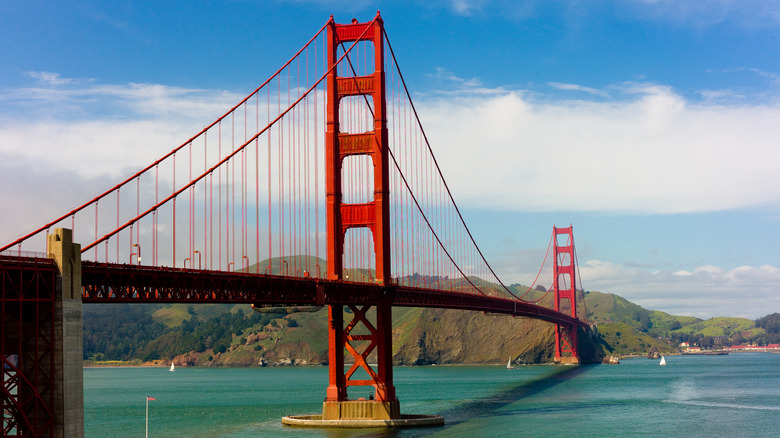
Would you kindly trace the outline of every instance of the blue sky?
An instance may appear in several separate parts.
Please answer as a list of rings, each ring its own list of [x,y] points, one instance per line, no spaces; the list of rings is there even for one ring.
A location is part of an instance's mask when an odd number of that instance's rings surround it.
[[[11,1],[0,4],[0,158],[1,242],[21,234],[18,224],[36,220],[42,208],[57,213],[83,200],[127,170],[134,170],[164,151],[138,152],[109,141],[115,136],[131,138],[142,127],[155,135],[153,143],[174,146],[217,117],[276,70],[333,14],[337,22],[368,21],[379,10],[433,147],[480,244],[505,281],[529,283],[539,266],[553,225],[573,224],[584,288],[619,294],[648,308],[701,317],[738,316],[754,318],[780,310],[780,171],[780,147],[780,1],[683,0],[523,1],[234,1],[216,2]],[[37,202],[60,175],[72,181],[47,208]],[[96,165],[80,166],[86,156]]]

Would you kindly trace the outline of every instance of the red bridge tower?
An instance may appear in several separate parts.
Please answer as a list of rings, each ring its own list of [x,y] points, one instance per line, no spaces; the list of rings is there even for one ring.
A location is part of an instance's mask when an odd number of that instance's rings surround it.
[[[373,235],[377,285],[389,285],[391,280],[390,251],[388,135],[386,113],[383,30],[383,22],[378,15],[371,23],[336,24],[331,17],[328,27],[328,66],[336,64],[339,44],[360,41],[373,42],[375,72],[370,75],[339,77],[336,67],[330,71],[327,78],[326,129],[326,190],[328,266],[327,275],[329,279],[343,280],[343,261],[345,236],[348,229],[363,227],[370,229]],[[344,326],[344,305],[329,305],[329,384],[323,410],[323,420],[352,418],[395,419],[401,417],[392,378],[392,329],[390,296],[386,292],[382,301],[359,306],[348,304],[353,320]],[[342,202],[342,167],[345,156],[370,156],[373,164],[373,201],[359,204],[346,204]],[[373,130],[361,133],[341,133],[339,109],[343,98],[348,96],[364,96],[373,106]],[[374,386],[373,400],[348,401],[347,388],[355,385]],[[345,373],[344,350],[351,354],[355,364]],[[367,362],[367,356],[376,350],[377,358],[376,372]],[[362,369],[368,375],[367,379],[352,379]],[[375,324],[371,323],[367,313],[373,308]]]
[[[576,290],[576,271],[574,253],[573,226],[563,228],[554,227],[553,234],[555,252],[554,271],[554,307],[555,311],[566,313],[568,311],[573,318],[577,319]],[[579,356],[577,346],[577,324],[568,325],[556,324],[555,335],[555,362],[564,363],[579,363]],[[565,236],[563,242],[559,241],[559,236]]]

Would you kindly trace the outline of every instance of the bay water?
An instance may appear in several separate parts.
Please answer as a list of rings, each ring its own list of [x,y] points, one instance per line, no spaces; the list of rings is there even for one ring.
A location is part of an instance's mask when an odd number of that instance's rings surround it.
[[[746,353],[723,356],[666,356],[667,366],[659,366],[659,361],[641,358],[625,360],[618,365],[547,366],[519,366],[508,371],[505,366],[438,366],[394,368],[395,387],[403,413],[443,415],[446,424],[442,427],[409,429],[304,429],[281,426],[281,416],[320,413],[327,383],[327,367],[245,368],[177,368],[174,373],[165,368],[85,368],[84,373],[85,426],[86,437],[144,437],[146,395],[157,399],[149,402],[149,437],[347,437],[370,436],[407,437],[431,436],[438,437],[614,437],[618,436],[701,437],[772,437],[780,435],[780,354]],[[351,398],[369,397],[369,388],[350,388]]]

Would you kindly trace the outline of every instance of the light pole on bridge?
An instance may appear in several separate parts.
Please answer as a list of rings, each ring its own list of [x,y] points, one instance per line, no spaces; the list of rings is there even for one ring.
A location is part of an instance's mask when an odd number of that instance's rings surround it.
[[[198,270],[202,269],[201,264],[201,254],[199,250],[195,250],[193,253],[193,255],[196,254],[198,254],[199,266]]]
[[[136,243],[131,246],[131,251],[132,249],[133,248],[137,248],[137,253],[133,251],[130,256],[130,264],[132,264],[132,256],[135,255],[137,256],[137,263],[140,267],[141,261],[141,248],[140,244]]]

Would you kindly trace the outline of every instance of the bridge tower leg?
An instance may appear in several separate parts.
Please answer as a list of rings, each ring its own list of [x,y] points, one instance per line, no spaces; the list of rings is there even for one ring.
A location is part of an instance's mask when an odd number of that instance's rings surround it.
[[[0,326],[2,333],[0,344],[0,374],[2,378],[0,397],[2,412],[2,436],[55,437],[84,437],[81,284],[80,245],[72,243],[71,230],[57,229],[48,238],[48,253],[53,259],[26,257],[0,257]]]
[[[554,227],[553,236],[555,252],[554,271],[554,307],[557,312],[568,312],[575,320],[577,317],[576,290],[576,271],[574,253],[573,226],[563,228]],[[577,343],[577,325],[557,324],[555,330],[555,363],[579,363],[579,357]],[[563,235],[563,243],[559,240]]]
[[[0,428],[3,436],[12,436],[55,437],[54,360],[54,332],[56,268],[49,260],[0,256],[0,332],[2,336],[0,343],[0,373],[2,380],[0,391]]]
[[[326,154],[327,243],[328,255],[327,275],[329,279],[343,280],[343,262],[345,235],[349,228],[365,227],[372,231],[376,262],[376,283],[387,286],[391,280],[390,251],[388,134],[386,123],[386,114],[383,25],[379,15],[370,23],[337,24],[331,19],[328,25],[328,65],[333,66],[338,59],[339,45],[345,50],[355,41],[373,42],[375,72],[365,76],[350,76],[350,64],[345,61],[342,68],[346,75],[340,77],[335,67],[327,76]],[[354,419],[400,419],[399,403],[395,395],[392,373],[392,310],[389,298],[362,306],[349,305],[353,319],[345,326],[343,305],[329,305],[329,384],[323,408],[323,420]],[[347,204],[342,202],[342,167],[345,156],[370,156],[373,164],[373,201],[360,204]],[[372,105],[374,115],[372,131],[360,133],[340,133],[340,113],[341,99],[348,96],[364,96]],[[373,400],[348,400],[348,386],[374,386]],[[367,356],[376,350],[377,362],[376,371],[367,363]],[[345,351],[349,352],[355,364],[345,373]],[[368,375],[368,379],[351,379],[360,368]],[[366,315],[369,311],[373,312],[375,323]],[[362,344],[358,347],[352,345],[350,341]]]

